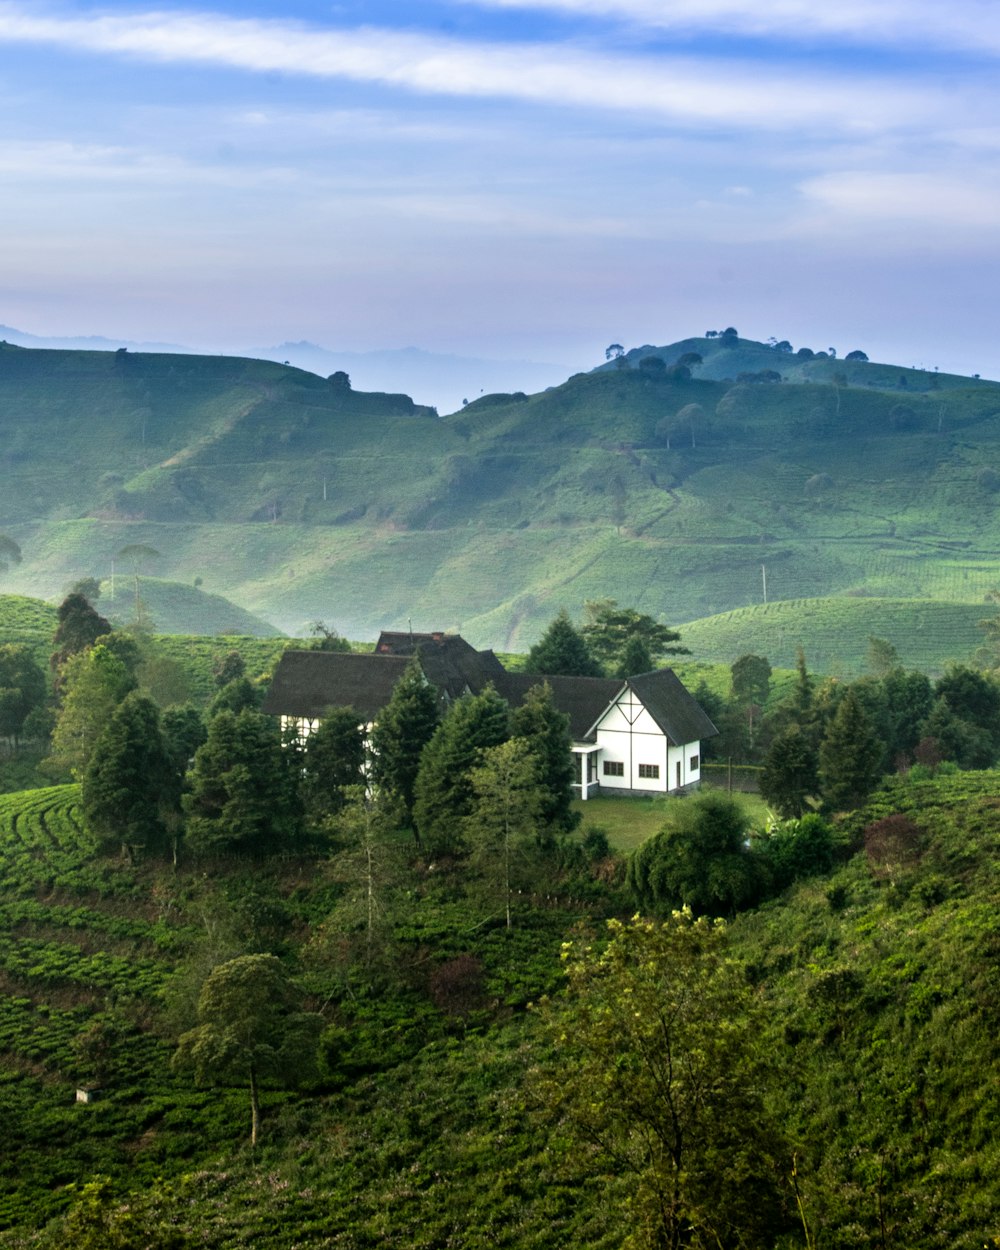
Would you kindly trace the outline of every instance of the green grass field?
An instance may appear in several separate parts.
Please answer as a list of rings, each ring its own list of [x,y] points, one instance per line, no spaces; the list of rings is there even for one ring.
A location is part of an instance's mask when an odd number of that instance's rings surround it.
[[[580,835],[584,836],[589,829],[599,829],[605,832],[612,847],[619,852],[629,853],[662,828],[671,804],[686,802],[685,797],[615,797],[599,796],[585,801],[576,800],[573,806],[581,815]],[[768,815],[766,806],[758,795],[734,792],[732,796],[746,810],[753,821],[763,824]]]

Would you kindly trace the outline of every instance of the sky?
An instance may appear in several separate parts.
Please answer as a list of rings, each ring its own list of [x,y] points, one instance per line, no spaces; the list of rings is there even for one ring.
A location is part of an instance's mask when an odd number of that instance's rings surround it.
[[[812,0],[304,0],[224,0],[85,3],[80,0],[0,0],[0,323],[37,335],[93,334],[230,351],[303,339],[345,352],[416,346],[429,352],[551,362],[571,372],[601,363],[608,343],[661,345],[733,324],[742,335],[950,371],[1000,378],[995,311],[1000,280],[1000,7],[992,0],[844,0],[823,7]]]

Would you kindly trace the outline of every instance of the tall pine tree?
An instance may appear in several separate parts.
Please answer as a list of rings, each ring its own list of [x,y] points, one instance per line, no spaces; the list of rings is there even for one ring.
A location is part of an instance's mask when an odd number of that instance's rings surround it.
[[[364,785],[365,744],[360,715],[353,708],[332,708],[306,740],[302,764],[302,790],[307,812],[313,820],[321,820],[340,811],[346,802],[346,790]]]
[[[880,778],[880,764],[884,751],[883,744],[878,740],[869,718],[853,690],[848,690],[841,701],[820,745],[819,754],[819,771],[822,796],[825,803],[832,810],[852,810],[858,807],[875,788]]]
[[[539,792],[538,830],[550,837],[554,833],[570,831],[579,823],[580,817],[572,808],[573,784],[575,773],[568,717],[554,706],[551,689],[546,682],[529,689],[521,705],[511,714],[511,733],[524,740],[535,762],[536,779]]]
[[[156,852],[165,849],[168,837],[168,827],[179,803],[181,776],[172,762],[162,735],[158,709],[148,697],[134,691],[116,708],[97,742],[83,776],[81,793],[84,816],[90,829],[101,841],[119,843],[131,852],[140,849]]]
[[[295,779],[296,755],[284,749],[277,727],[269,717],[246,708],[237,714],[223,710],[210,723],[206,742],[198,749],[188,778],[190,787],[182,802],[187,819],[186,842],[196,854],[269,853],[293,847],[301,829],[301,807]]]
[[[372,754],[371,765],[372,779],[375,786],[396,796],[403,806],[406,819],[412,822],[416,781],[424,748],[433,736],[440,720],[438,696],[434,688],[425,680],[417,658],[413,658],[393,690],[390,700],[380,713],[371,735]]]
[[[490,685],[480,695],[464,695],[451,706],[423,752],[415,787],[414,819],[422,843],[431,854],[453,854],[464,850],[463,824],[472,807],[473,795],[470,772],[479,763],[482,750],[501,744],[508,738],[509,707]]]
[[[602,669],[591,653],[583,637],[571,622],[567,612],[564,608],[551,623],[539,641],[530,649],[524,665],[524,671],[537,674],[580,676],[602,676]]]

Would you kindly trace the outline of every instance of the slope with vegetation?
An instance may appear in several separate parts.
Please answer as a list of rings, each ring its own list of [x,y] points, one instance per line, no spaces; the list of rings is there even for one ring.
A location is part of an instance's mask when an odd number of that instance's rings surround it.
[[[51,593],[81,571],[104,574],[115,552],[131,545],[161,552],[155,573],[185,582],[211,571],[212,588],[296,633],[312,617],[332,618],[342,632],[359,638],[412,617],[463,630],[470,640],[523,650],[557,609],[612,593],[663,620],[688,620],[760,602],[763,564],[772,601],[857,593],[974,603],[993,587],[1000,543],[995,498],[1000,482],[997,437],[1000,391],[995,383],[799,353],[719,334],[662,348],[642,348],[541,394],[484,396],[444,420],[398,396],[356,393],[343,374],[326,380],[275,364],[235,359],[6,349],[0,353],[0,417],[12,487],[0,507],[0,524],[18,538],[25,559],[6,574],[9,587]]]

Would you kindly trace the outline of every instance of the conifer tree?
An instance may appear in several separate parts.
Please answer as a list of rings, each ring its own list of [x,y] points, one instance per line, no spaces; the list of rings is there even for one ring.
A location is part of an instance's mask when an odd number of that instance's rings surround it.
[[[765,758],[759,785],[761,795],[784,819],[799,818],[808,810],[808,798],[819,792],[818,761],[816,751],[798,726],[791,726],[775,738]]]
[[[415,788],[414,819],[422,843],[432,854],[450,854],[464,850],[463,826],[472,806],[473,792],[469,773],[479,763],[481,751],[505,741],[509,735],[507,705],[490,684],[480,695],[465,695],[452,704],[423,752]]]
[[[473,795],[472,810],[466,822],[468,840],[472,849],[472,863],[481,871],[490,894],[501,897],[507,928],[512,928],[512,892],[516,882],[517,869],[529,845],[537,835],[541,794],[538,784],[538,759],[527,739],[515,737],[481,752],[481,762],[471,770],[470,778]]]
[[[554,706],[551,689],[546,682],[529,689],[521,705],[511,713],[511,733],[525,742],[535,761],[536,781],[539,794],[538,828],[549,835],[574,829],[581,818],[572,808],[573,785],[575,773],[568,717]]]
[[[827,806],[834,810],[852,810],[860,805],[875,788],[880,776],[880,764],[884,750],[875,733],[870,720],[853,690],[848,690],[841,701],[821,743],[819,751],[819,769],[822,796]]]
[[[418,660],[413,658],[393,690],[390,700],[380,713],[371,734],[372,755],[371,770],[374,785],[395,795],[403,805],[405,819],[412,821],[416,781],[424,748],[433,736],[440,719],[437,693],[425,680]]]
[[[222,711],[210,721],[206,742],[198,749],[188,778],[190,789],[182,801],[187,820],[186,842],[196,854],[267,853],[292,847],[301,830],[301,806],[296,787],[295,756],[284,748],[273,720],[248,708],[237,713]]]
[[[0,735],[13,739],[16,744],[29,714],[44,703],[46,695],[46,680],[44,674],[35,661],[30,648],[24,644],[2,644],[0,648]]]
[[[346,790],[363,785],[364,776],[365,747],[360,715],[352,708],[332,708],[306,740],[302,760],[302,791],[307,811],[312,819],[321,819],[339,812],[346,802]]]
[[[530,649],[524,665],[525,672],[552,675],[589,676],[602,676],[602,669],[591,653],[584,639],[571,622],[567,612],[564,608],[551,623],[539,641]]]
[[[649,647],[644,639],[638,635],[634,635],[626,642],[620,661],[615,670],[614,675],[623,679],[652,671],[656,665]]]
[[[167,842],[169,814],[176,809],[180,792],[180,775],[171,762],[161,731],[158,709],[152,701],[138,692],[131,692],[116,709],[98,740],[83,776],[81,795],[83,810],[88,826],[103,842],[119,842],[131,852],[137,849],[161,851]]]

